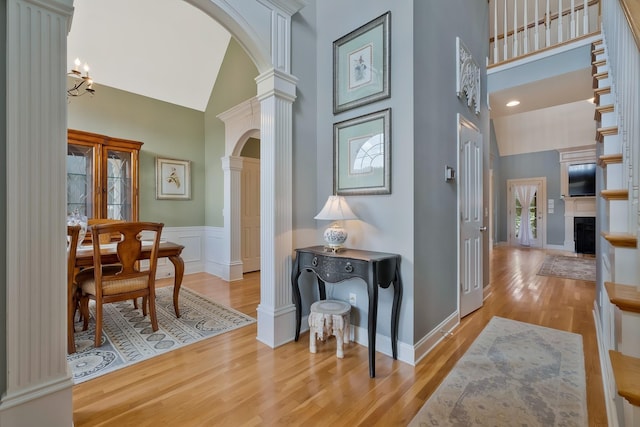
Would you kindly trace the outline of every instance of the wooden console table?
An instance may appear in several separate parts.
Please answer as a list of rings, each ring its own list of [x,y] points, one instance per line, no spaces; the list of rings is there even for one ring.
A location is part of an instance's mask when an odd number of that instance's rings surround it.
[[[301,299],[298,281],[301,272],[305,270],[314,272],[317,278],[320,299],[326,299],[325,282],[337,283],[354,278],[359,278],[365,281],[369,297],[368,310],[369,373],[371,378],[375,378],[375,350],[378,298],[378,286],[386,289],[393,283],[394,292],[391,321],[391,337],[393,358],[397,360],[397,345],[399,312],[402,293],[402,286],[400,270],[400,255],[352,249],[342,250],[336,253],[325,251],[323,246],[316,246],[306,248],[296,249],[296,256],[292,271],[292,283],[294,303],[296,307],[296,328],[295,341],[299,339],[301,320]]]

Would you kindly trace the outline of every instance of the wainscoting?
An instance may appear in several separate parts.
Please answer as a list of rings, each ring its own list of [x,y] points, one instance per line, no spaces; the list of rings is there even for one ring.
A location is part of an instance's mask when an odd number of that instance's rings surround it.
[[[162,239],[183,245],[184,249],[182,253],[182,257],[185,265],[185,275],[202,272],[206,272],[214,275],[218,277],[225,278],[224,273],[230,267],[225,265],[223,257],[224,251],[224,235],[222,227],[215,227],[199,226],[197,227],[164,227],[162,235]],[[159,259],[156,277],[160,278],[173,277],[175,273],[173,265],[168,259]]]

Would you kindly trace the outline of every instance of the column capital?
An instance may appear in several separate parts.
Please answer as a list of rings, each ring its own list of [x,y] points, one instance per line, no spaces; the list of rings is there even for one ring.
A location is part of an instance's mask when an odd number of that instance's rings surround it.
[[[243,166],[243,161],[242,157],[234,156],[226,156],[221,158],[222,166],[223,171],[231,171],[235,170],[238,171],[242,170]]]
[[[288,73],[273,68],[256,77],[257,89],[257,98],[261,101],[271,96],[275,96],[293,102],[296,98],[296,87],[298,80],[296,77]]]

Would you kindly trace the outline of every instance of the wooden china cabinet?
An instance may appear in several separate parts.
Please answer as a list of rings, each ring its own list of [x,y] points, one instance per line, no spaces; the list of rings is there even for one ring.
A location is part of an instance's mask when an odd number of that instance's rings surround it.
[[[70,215],[75,211],[90,218],[137,221],[139,210],[139,152],[143,143],[81,131],[68,129],[67,175],[67,210]]]

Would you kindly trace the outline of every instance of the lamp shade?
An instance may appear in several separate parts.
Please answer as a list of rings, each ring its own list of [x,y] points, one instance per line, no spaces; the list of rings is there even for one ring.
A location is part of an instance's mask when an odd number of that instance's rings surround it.
[[[358,218],[353,212],[347,203],[344,197],[341,196],[331,195],[320,212],[313,219],[322,220],[330,220],[334,221],[339,220],[353,220]]]
[[[344,197],[332,195],[328,199],[321,211],[313,219],[336,221],[327,228],[324,233],[324,238],[326,243],[325,247],[335,252],[343,248],[348,235],[347,231],[337,222],[344,220],[353,220],[358,218],[348,205]]]

